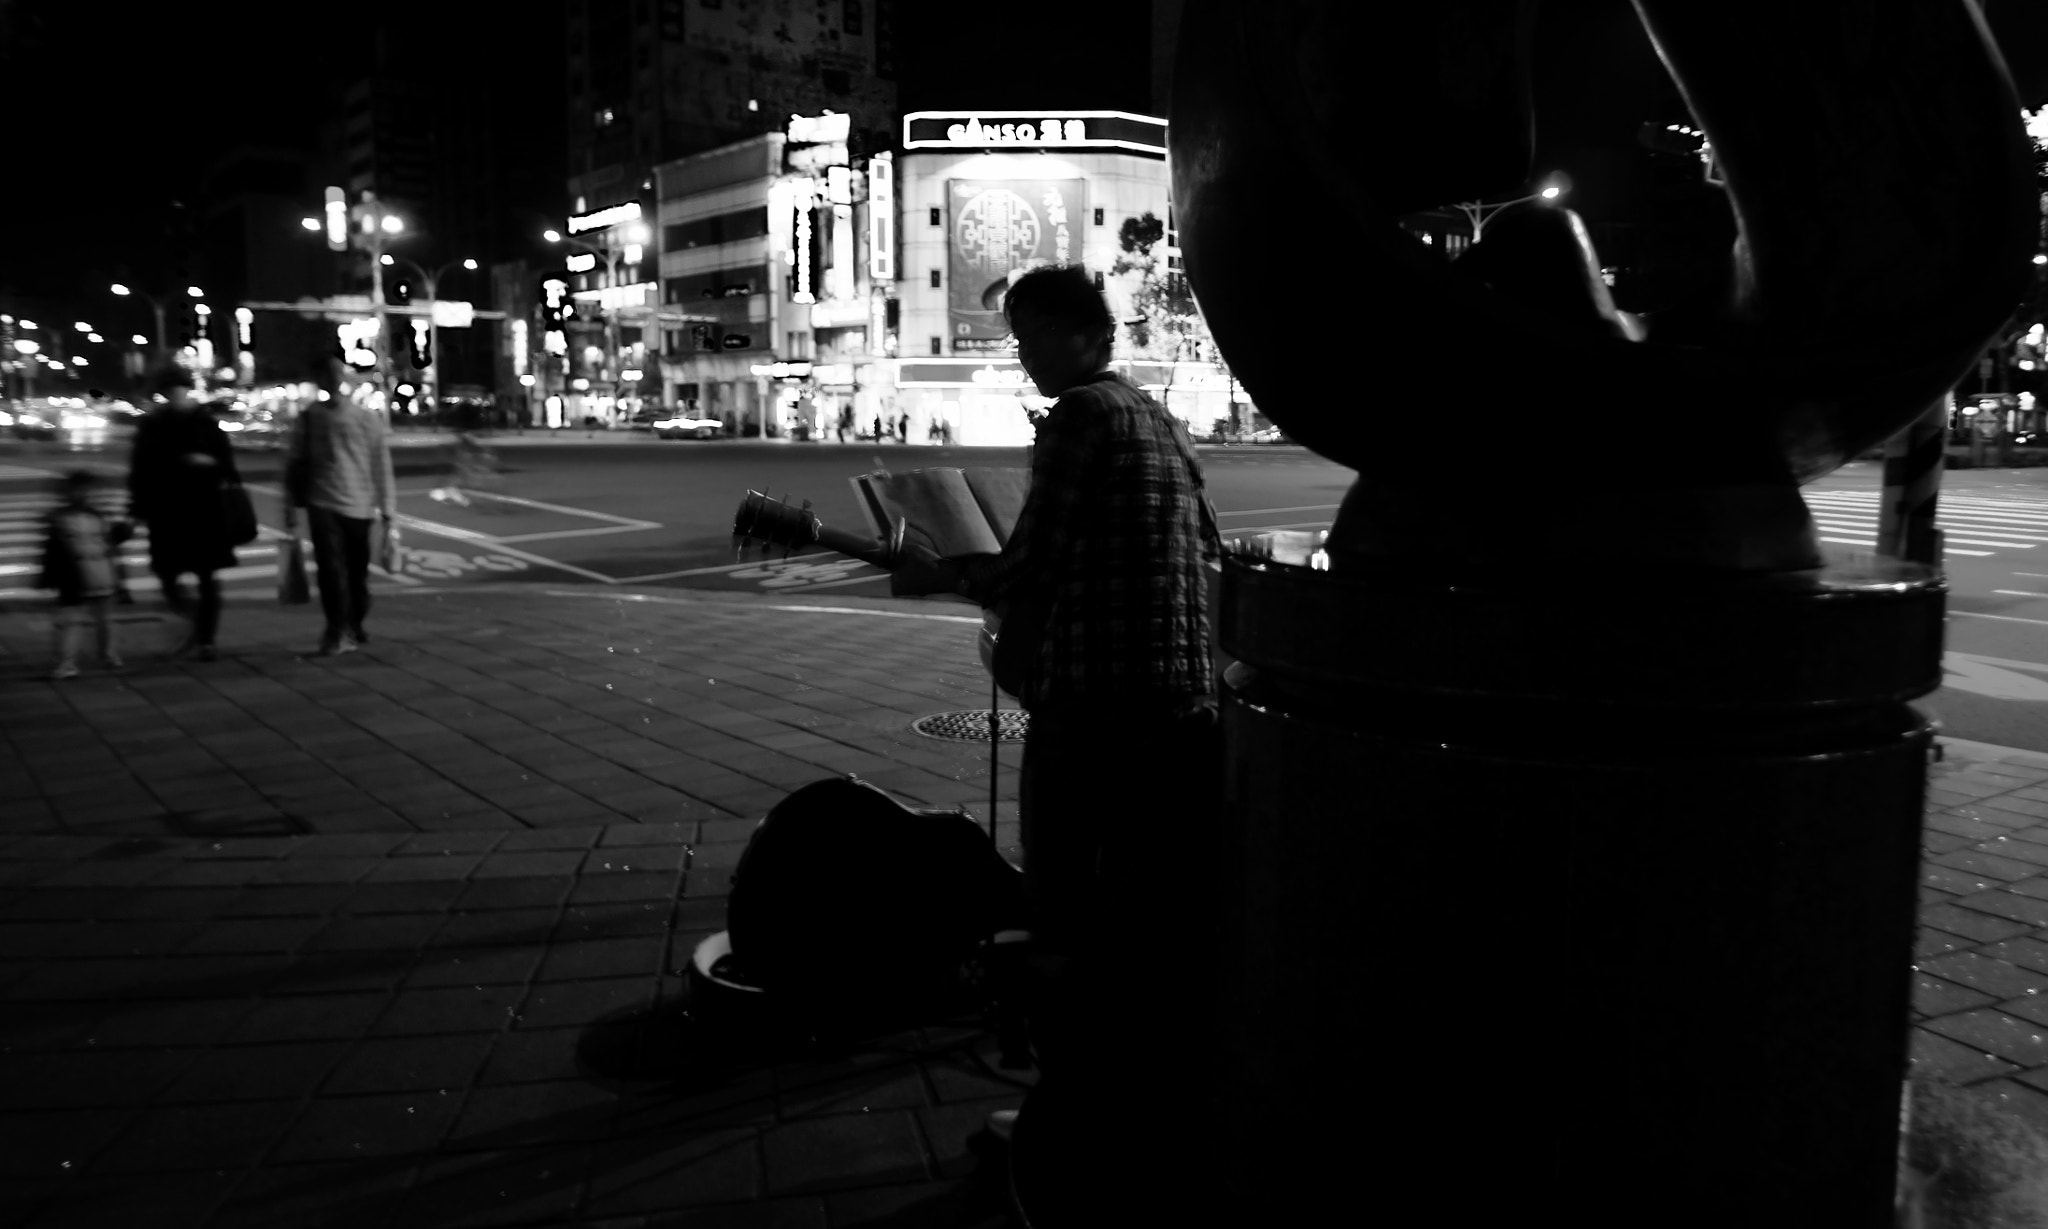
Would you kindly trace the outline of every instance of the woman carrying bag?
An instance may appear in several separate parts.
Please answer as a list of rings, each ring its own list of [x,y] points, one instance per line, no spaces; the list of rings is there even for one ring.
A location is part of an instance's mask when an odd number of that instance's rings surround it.
[[[159,375],[156,389],[164,403],[144,416],[135,434],[129,474],[130,516],[147,523],[151,571],[158,577],[167,606],[180,614],[191,612],[192,631],[174,654],[208,662],[216,659],[215,638],[223,602],[216,573],[237,564],[234,548],[256,537],[254,514],[240,480],[228,438],[204,405],[192,399],[193,376],[179,368]],[[187,572],[197,577],[198,602],[195,610],[187,600],[180,582]]]

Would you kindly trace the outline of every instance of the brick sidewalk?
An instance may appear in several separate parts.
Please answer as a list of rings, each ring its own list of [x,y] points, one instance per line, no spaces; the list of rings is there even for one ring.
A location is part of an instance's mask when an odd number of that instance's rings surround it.
[[[141,662],[119,675],[46,683],[42,614],[0,614],[0,937],[0,993],[5,995],[0,1222],[10,1225],[846,1225],[903,1213],[937,1225],[1002,1224],[1006,1169],[977,1155],[987,1112],[1016,1105],[1031,1073],[1000,1073],[977,1018],[932,1024],[847,1046],[745,1058],[692,1032],[676,1001],[691,950],[722,925],[729,873],[761,812],[797,785],[851,771],[916,802],[987,809],[987,746],[927,740],[907,728],[914,717],[988,702],[967,614],[935,603],[776,600],[508,586],[386,595],[372,614],[370,648],[345,659],[303,660],[318,616],[266,606],[230,607],[216,664]],[[1000,839],[1010,845],[1016,746],[1004,749]]]
[[[1004,1162],[978,1131],[990,1109],[1016,1106],[1031,1073],[1002,1071],[978,1019],[940,1019],[853,1044],[747,1052],[679,1012],[680,972],[698,941],[722,927],[729,873],[758,814],[796,785],[850,770],[918,801],[986,808],[986,746],[928,741],[907,729],[914,716],[987,703],[969,624],[961,608],[912,603],[508,586],[416,591],[380,599],[367,652],[326,661],[299,658],[317,628],[312,612],[231,606],[217,664],[142,664],[119,676],[45,683],[41,614],[0,614],[0,994],[9,1024],[0,1043],[0,1225],[390,1225],[1003,1226]],[[1918,1066],[1984,1088],[2039,1125],[2048,1115],[2048,757],[1952,742],[1932,773],[1914,1047]],[[1012,852],[1015,745],[1003,748],[1001,845]]]

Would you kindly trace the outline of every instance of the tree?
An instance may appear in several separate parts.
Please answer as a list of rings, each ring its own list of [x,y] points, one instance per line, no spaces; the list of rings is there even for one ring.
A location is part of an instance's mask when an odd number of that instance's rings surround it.
[[[1112,275],[1126,280],[1130,316],[1123,321],[1133,357],[1174,364],[1193,361],[1213,362],[1229,381],[1232,390],[1231,417],[1237,417],[1233,380],[1202,317],[1184,273],[1168,266],[1165,224],[1150,212],[1124,220],[1119,230],[1120,254],[1109,269]],[[1174,368],[1169,365],[1167,395],[1171,395]]]

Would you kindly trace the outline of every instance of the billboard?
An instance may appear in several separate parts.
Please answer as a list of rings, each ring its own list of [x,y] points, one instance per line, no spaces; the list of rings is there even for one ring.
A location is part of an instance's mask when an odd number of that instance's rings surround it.
[[[990,288],[1007,281],[1009,274],[1042,264],[1076,262],[1081,257],[1079,228],[1085,205],[1084,180],[948,180],[948,308],[953,352],[1004,349],[1009,333],[1000,311],[1000,291],[986,307],[983,298]]]

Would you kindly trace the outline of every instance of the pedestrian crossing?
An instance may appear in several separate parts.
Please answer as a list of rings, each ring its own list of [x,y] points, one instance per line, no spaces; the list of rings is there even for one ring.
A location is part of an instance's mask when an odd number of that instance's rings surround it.
[[[2031,551],[2048,543],[2048,501],[1998,498],[1959,493],[1944,493],[1938,498],[1936,523],[1942,532],[1945,554],[1972,557],[1990,557],[2009,552]],[[1878,491],[1810,490],[1803,492],[1823,542],[1875,549],[1881,497]]]
[[[0,495],[0,601],[48,600],[50,593],[39,588],[44,537],[44,518],[57,501],[49,494]],[[264,525],[257,541],[235,549],[238,565],[215,573],[226,592],[273,594],[280,541],[287,535]],[[160,582],[148,569],[147,525],[137,524],[134,536],[117,550],[127,590],[137,596],[159,592]],[[103,492],[93,503],[111,517],[125,513],[126,497],[116,492]]]

